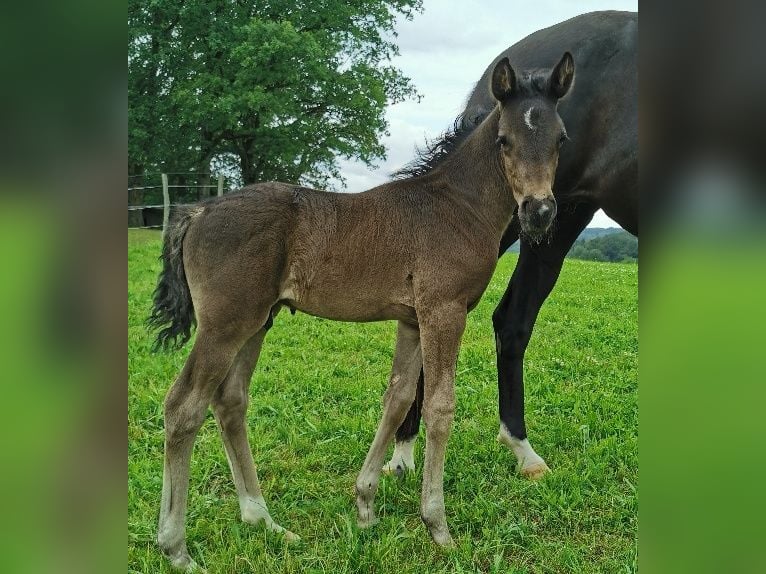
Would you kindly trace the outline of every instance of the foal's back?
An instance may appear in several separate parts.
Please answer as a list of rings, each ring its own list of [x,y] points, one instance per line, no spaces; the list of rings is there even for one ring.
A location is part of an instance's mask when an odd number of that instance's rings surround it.
[[[251,295],[266,295],[309,314],[338,320],[367,321],[394,319],[415,322],[415,297],[419,289],[438,287],[450,291],[453,298],[465,298],[468,306],[480,297],[494,267],[497,247],[480,238],[456,199],[437,183],[426,178],[422,181],[393,182],[359,194],[330,193],[293,185],[273,182],[248,186],[239,192],[202,204],[185,242],[184,256],[196,310],[212,306],[210,292],[225,289],[227,300],[239,298],[244,306]],[[208,299],[207,305],[196,303]]]

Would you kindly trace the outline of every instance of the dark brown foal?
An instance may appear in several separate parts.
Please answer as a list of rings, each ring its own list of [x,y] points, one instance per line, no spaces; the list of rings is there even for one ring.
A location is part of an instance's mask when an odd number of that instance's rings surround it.
[[[518,81],[507,60],[499,61],[491,84],[499,105],[444,165],[425,177],[393,182],[359,194],[335,194],[279,183],[261,184],[184,210],[166,236],[163,252],[164,266],[155,298],[154,323],[170,325],[160,332],[160,343],[188,338],[193,322],[197,324],[196,340],[182,372],[170,390],[165,403],[165,465],[158,542],[176,568],[195,568],[186,548],[184,523],[192,446],[210,404],[219,423],[240,503],[242,519],[293,538],[297,537],[272,521],[260,488],[244,425],[249,383],[266,332],[280,306],[341,321],[398,320],[396,350],[380,423],[356,483],[358,522],[361,528],[375,523],[374,499],[387,449],[415,396],[421,364],[424,372],[423,415],[427,429],[421,516],[436,544],[452,543],[446,520],[443,491],[444,456],[455,407],[454,380],[458,351],[468,311],[476,305],[493,273],[501,238],[519,202],[548,202],[562,128],[555,104],[570,86],[574,68],[568,53],[552,72]]]

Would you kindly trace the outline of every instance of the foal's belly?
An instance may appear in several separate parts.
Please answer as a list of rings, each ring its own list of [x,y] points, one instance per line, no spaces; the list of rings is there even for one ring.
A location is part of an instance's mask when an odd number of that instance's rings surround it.
[[[391,281],[390,277],[340,277],[318,273],[312,277],[311,282],[302,282],[294,277],[290,278],[281,293],[283,303],[310,315],[338,321],[365,322],[388,320],[400,320],[411,323],[416,321],[413,297],[408,285]]]
[[[295,309],[310,315],[336,321],[355,322],[369,322],[391,320],[403,321],[410,324],[417,324],[417,318],[414,308],[409,306],[398,304],[390,304],[383,306],[361,308],[351,307],[344,305],[327,304],[325,301],[318,305],[311,301],[296,302],[288,299],[282,302]]]

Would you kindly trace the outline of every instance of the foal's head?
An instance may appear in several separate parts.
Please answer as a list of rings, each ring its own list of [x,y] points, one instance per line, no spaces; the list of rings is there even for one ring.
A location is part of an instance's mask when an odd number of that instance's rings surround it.
[[[539,72],[518,78],[507,57],[500,60],[494,69],[491,79],[491,90],[500,107],[497,144],[501,155],[503,167],[518,205],[518,215],[523,234],[538,241],[550,227],[556,214],[556,204],[552,190],[561,145],[568,139],[564,125],[557,111],[558,100],[567,94],[572,84],[574,76],[574,62],[570,53],[566,52],[559,63],[551,71]]]

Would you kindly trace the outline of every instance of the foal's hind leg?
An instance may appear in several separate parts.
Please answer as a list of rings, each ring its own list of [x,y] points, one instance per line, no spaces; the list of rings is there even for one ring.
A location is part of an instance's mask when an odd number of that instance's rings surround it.
[[[246,420],[246,413],[249,400],[249,388],[252,375],[256,365],[267,329],[264,328],[251,338],[239,352],[226,379],[216,392],[212,404],[214,414],[220,428],[223,442],[239,500],[242,521],[254,525],[263,524],[267,529],[284,534],[286,540],[298,540],[297,536],[279,525],[272,520],[260,488],[256,469],[247,437]]]
[[[217,387],[224,379],[242,342],[236,337],[221,335],[213,330],[201,328],[197,335],[196,341],[180,375],[169,391],[164,404],[165,418],[165,455],[162,496],[157,537],[159,546],[168,557],[173,567],[189,571],[197,567],[187,552],[185,537],[185,518],[188,490],[190,460],[195,439]]]
[[[399,321],[393,365],[388,387],[383,400],[384,406],[381,421],[356,482],[358,521],[359,527],[367,527],[377,522],[374,509],[374,499],[387,449],[397,428],[401,423],[415,396],[416,385],[421,362],[419,335],[418,329]]]

